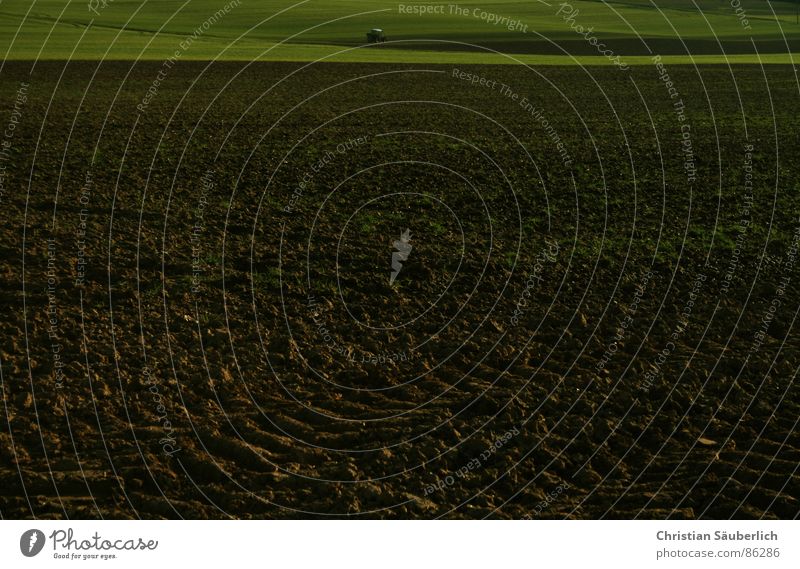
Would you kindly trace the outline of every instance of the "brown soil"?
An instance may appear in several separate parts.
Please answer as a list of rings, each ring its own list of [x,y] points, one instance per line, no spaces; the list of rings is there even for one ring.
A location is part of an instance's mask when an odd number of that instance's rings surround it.
[[[668,68],[685,106],[697,174],[693,184],[687,179],[679,118],[656,69],[475,67],[466,70],[496,83],[494,89],[454,78],[452,67],[415,66],[182,63],[172,67],[147,101],[162,64],[9,63],[0,70],[0,128],[18,116],[7,159],[2,198],[0,364],[5,419],[0,434],[0,513],[4,517],[212,518],[354,516],[416,518],[793,518],[800,512],[800,404],[795,249],[798,224],[798,85],[787,67]],[[411,251],[391,284],[392,244],[409,228]],[[745,197],[745,144],[752,144],[753,198]],[[21,81],[27,83],[27,99],[12,115]],[[742,237],[739,230],[743,215],[752,221]],[[519,105],[523,96],[543,113]]]

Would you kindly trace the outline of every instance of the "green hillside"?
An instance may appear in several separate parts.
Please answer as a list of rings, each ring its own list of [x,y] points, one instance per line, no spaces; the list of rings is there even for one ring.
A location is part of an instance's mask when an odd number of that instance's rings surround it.
[[[165,59],[178,50],[182,59],[287,60],[310,60],[332,56],[335,60],[396,62],[439,61],[444,63],[514,61],[492,52],[511,54],[521,61],[566,63],[573,60],[588,63],[609,63],[609,57],[599,54],[588,40],[595,38],[631,64],[646,61],[651,52],[674,56],[673,60],[719,61],[743,61],[770,61],[789,61],[788,55],[800,42],[800,26],[794,22],[797,3],[744,0],[738,13],[728,0],[657,0],[629,0],[621,2],[574,1],[567,4],[541,0],[508,1],[496,0],[467,0],[458,4],[400,3],[381,0],[308,0],[295,3],[284,0],[83,0],[79,2],[59,0],[0,0],[0,53],[7,59]],[[389,41],[378,47],[364,47],[365,32],[374,27],[385,28]]]

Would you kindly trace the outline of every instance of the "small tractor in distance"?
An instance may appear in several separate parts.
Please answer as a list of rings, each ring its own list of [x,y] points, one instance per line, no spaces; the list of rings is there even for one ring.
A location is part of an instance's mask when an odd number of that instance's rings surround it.
[[[386,41],[386,37],[382,29],[375,28],[366,33],[368,43],[382,43]]]

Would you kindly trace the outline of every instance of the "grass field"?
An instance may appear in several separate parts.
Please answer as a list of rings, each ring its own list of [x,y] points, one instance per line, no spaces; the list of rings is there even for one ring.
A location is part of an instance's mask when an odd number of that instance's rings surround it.
[[[0,518],[108,518],[796,518],[800,513],[800,287],[800,82],[792,53],[800,38],[792,3],[745,0],[738,15],[728,0],[571,2],[568,18],[550,1],[469,1],[423,17],[375,0],[284,3],[271,0],[111,1],[73,2],[0,0],[0,334]],[[362,46],[365,32],[379,25],[390,35],[385,45]],[[489,23],[489,13],[513,21],[513,30]]]
[[[183,41],[210,19],[214,19],[180,55],[185,60],[250,60],[305,61],[325,58],[336,61],[372,62],[475,63],[608,64],[608,58],[601,55],[564,20],[567,10],[555,2],[531,1],[469,0],[453,5],[416,2],[399,3],[376,0],[314,1],[242,0],[237,4],[222,0],[106,1],[92,0],[93,12],[87,2],[4,0],[0,4],[0,52],[7,59],[133,59],[162,60],[173,54]],[[572,24],[593,28],[593,34],[632,65],[646,63],[651,52],[667,55],[672,63],[708,63],[743,62],[788,63],[800,37],[800,25],[795,23],[795,3],[742,0],[747,27],[728,2],[709,0],[694,2],[670,0],[654,4],[646,0],[608,2],[575,0],[569,7],[577,11]],[[390,42],[377,48],[364,48],[365,32],[374,27],[385,28]],[[409,7],[441,6],[441,13],[420,15],[408,13]],[[489,19],[490,15],[520,23],[512,30]]]

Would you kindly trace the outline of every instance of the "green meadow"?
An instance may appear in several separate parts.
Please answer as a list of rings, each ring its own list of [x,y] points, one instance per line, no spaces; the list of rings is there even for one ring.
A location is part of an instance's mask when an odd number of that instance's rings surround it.
[[[292,1],[288,0],[72,0],[0,0],[0,53],[5,60],[163,60],[179,50],[183,60],[347,61],[354,62],[467,64],[472,63],[611,64],[588,43],[591,36],[608,45],[631,65],[646,63],[652,53],[662,53],[670,63],[790,63],[800,37],[796,2],[697,0],[627,0],[622,2],[574,1],[567,4],[545,0],[467,0],[458,3],[390,2],[383,0]],[[389,41],[379,46],[365,46],[365,32],[374,27],[385,29]]]

